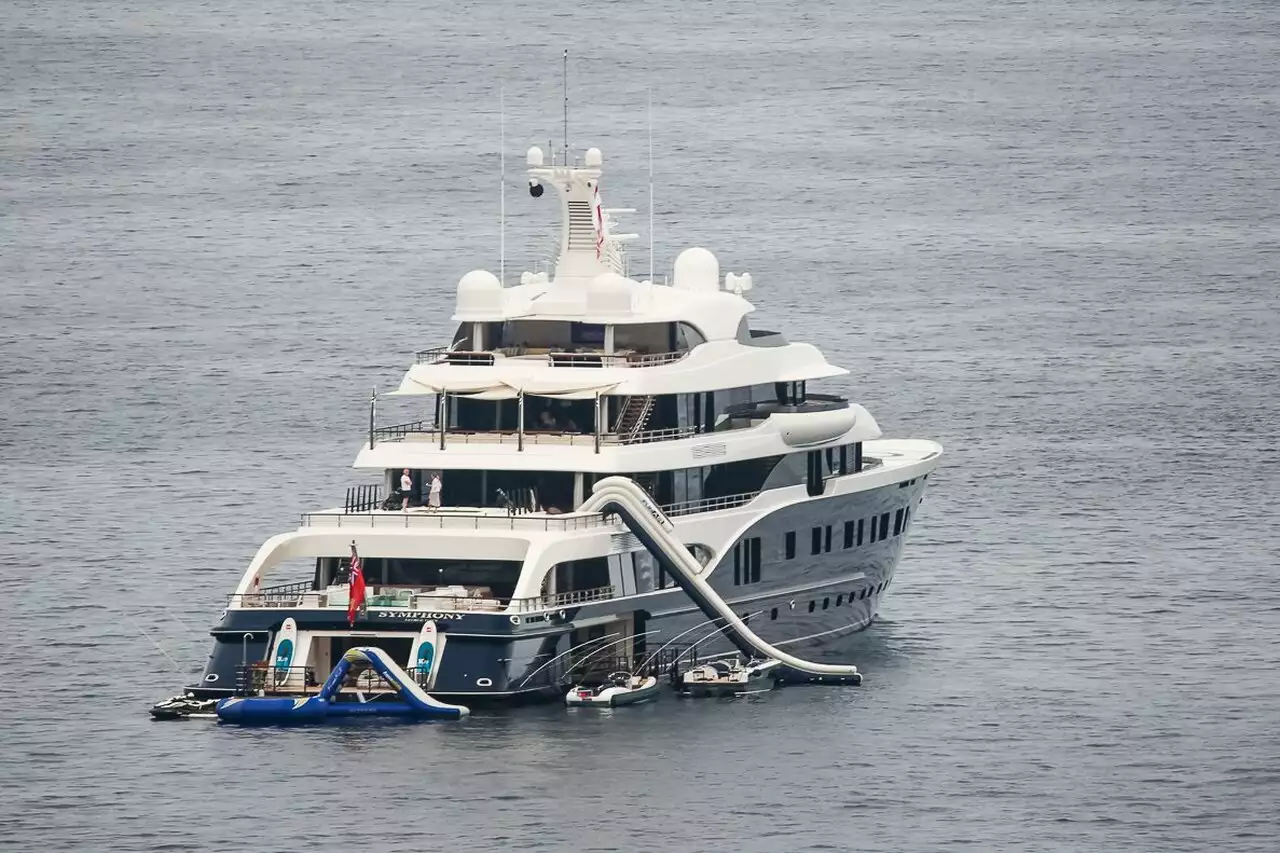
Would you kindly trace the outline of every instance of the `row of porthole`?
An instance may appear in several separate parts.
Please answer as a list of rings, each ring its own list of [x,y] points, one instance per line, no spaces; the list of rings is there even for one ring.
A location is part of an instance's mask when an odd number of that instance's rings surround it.
[[[851,592],[848,596],[848,603],[858,600],[862,600],[872,594],[879,595],[888,587],[890,581],[885,581],[873,588],[869,587],[863,588],[859,593]],[[840,608],[845,602],[845,594],[837,594],[835,606]],[[817,600],[809,600],[808,613],[813,613],[817,608]],[[822,610],[830,609],[830,596],[822,598]],[[770,620],[775,621],[778,616],[778,607],[773,607],[770,612]],[[744,622],[748,618],[744,615]]]

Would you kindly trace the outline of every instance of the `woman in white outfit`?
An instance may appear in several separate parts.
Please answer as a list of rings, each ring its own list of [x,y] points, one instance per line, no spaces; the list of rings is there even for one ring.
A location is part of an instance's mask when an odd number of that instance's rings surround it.
[[[441,505],[442,483],[439,472],[432,472],[429,489],[428,502],[428,506],[431,511],[439,509]]]
[[[400,480],[400,488],[402,496],[402,511],[407,511],[410,497],[413,487],[411,474],[409,469],[405,468],[402,473]]]

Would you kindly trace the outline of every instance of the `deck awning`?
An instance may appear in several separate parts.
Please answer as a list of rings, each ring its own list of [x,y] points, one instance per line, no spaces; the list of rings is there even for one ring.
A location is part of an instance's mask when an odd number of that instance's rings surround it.
[[[471,368],[454,366],[416,365],[407,372],[398,389],[385,396],[419,396],[445,393],[463,395],[476,399],[492,400],[513,399],[521,393],[565,399],[588,399],[611,390],[623,380],[625,369],[575,368],[558,368],[549,374],[544,366],[481,367]]]

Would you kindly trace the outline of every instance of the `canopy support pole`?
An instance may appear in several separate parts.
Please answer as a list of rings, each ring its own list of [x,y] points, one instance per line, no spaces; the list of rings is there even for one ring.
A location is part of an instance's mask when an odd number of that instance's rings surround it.
[[[525,399],[523,390],[519,390],[517,397],[517,451],[522,452],[524,448]]]

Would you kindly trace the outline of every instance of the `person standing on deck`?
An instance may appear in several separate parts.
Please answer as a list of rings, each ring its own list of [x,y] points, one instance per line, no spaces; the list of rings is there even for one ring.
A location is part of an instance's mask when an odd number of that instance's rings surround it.
[[[409,499],[413,488],[412,479],[409,468],[405,468],[402,473],[400,480],[400,488],[402,496],[402,511],[407,511],[409,503]]]
[[[429,511],[435,511],[439,509],[441,505],[442,485],[440,474],[438,471],[432,471],[429,488],[428,503]]]

